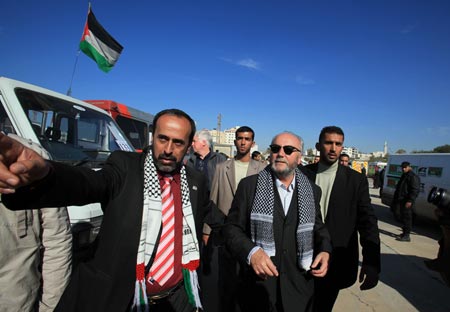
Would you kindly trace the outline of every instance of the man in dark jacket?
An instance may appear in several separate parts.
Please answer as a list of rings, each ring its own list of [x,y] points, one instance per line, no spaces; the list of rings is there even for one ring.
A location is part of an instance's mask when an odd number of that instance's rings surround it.
[[[182,159],[192,141],[195,131],[195,124],[191,117],[184,112],[176,109],[169,109],[158,113],[154,119],[153,145],[142,153],[113,152],[100,172],[83,167],[75,167],[45,160],[34,152],[0,133],[0,190],[3,203],[10,209],[30,209],[47,206],[83,205],[100,201],[104,215],[98,238],[98,245],[93,259],[78,266],[55,311],[110,311],[114,312],[137,311],[147,311],[150,305],[153,311],[191,312],[201,307],[196,271],[200,258],[199,243],[204,222],[214,226],[206,217],[216,211],[208,198],[207,181],[200,172],[183,166]],[[166,215],[171,215],[172,226],[166,227]],[[167,256],[159,250],[163,246],[172,251]],[[157,263],[163,263],[161,271]],[[170,213],[164,213],[169,207]]]
[[[394,212],[399,212],[401,220],[403,224],[402,230],[402,234],[397,238],[397,240],[406,242],[410,242],[410,234],[412,227],[412,216],[414,203],[419,193],[420,187],[420,178],[413,172],[409,162],[405,161],[401,163],[401,166],[403,173],[398,183],[397,183],[392,205]]]
[[[238,186],[224,229],[226,244],[232,255],[241,263],[242,283],[238,291],[241,311],[282,312],[312,311],[314,288],[314,277],[323,278],[327,271],[331,247],[329,234],[322,221],[319,208],[320,196],[320,189],[315,185],[297,168],[301,163],[301,155],[303,148],[303,140],[298,136],[290,132],[283,132],[274,137],[270,146],[271,151],[270,158],[272,163],[259,173],[242,179]]]
[[[367,177],[348,167],[339,164],[339,158],[344,146],[344,134],[341,128],[334,126],[322,128],[316,148],[320,151],[320,159],[319,163],[301,167],[302,171],[322,189],[321,203],[322,215],[326,226],[330,234],[333,247],[330,267],[327,275],[322,279],[315,279],[315,290],[314,311],[331,311],[340,290],[349,287],[356,282],[358,270],[358,233],[362,252],[362,264],[359,278],[361,290],[371,289],[377,285],[380,269],[380,242],[377,221],[370,199]]]
[[[209,130],[203,129],[195,133],[192,144],[192,148],[194,153],[188,158],[186,165],[194,168],[200,171],[207,177],[208,181],[208,190],[210,190],[212,182],[216,167],[216,165],[227,160],[225,156],[219,153],[212,151],[212,138]]]

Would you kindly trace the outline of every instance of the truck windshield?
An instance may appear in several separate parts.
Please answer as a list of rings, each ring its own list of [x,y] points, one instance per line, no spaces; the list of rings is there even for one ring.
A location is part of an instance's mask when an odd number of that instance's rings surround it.
[[[133,150],[130,144],[109,115],[101,113],[86,106],[26,89],[17,88],[15,92],[41,144],[51,155],[54,160],[74,164],[78,164],[90,162],[104,162],[111,152],[117,150],[125,150],[129,151]]]
[[[116,121],[131,143],[136,150],[141,150],[149,144],[148,135],[149,137],[149,128],[148,124],[142,121],[136,120],[131,118],[125,117],[119,115],[116,117]]]

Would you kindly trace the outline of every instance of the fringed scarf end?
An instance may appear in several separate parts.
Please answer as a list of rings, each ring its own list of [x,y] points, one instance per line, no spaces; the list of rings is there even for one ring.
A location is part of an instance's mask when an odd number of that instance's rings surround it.
[[[148,300],[146,292],[146,288],[143,269],[144,265],[139,263],[136,267],[137,275],[138,279],[137,277],[135,284],[135,293],[133,301],[133,308],[136,307],[136,311],[141,312],[148,312]]]
[[[189,301],[194,307],[202,309],[203,308],[201,303],[199,291],[200,287],[199,286],[197,273],[195,270],[191,270],[184,268],[183,267],[184,286],[189,299]]]

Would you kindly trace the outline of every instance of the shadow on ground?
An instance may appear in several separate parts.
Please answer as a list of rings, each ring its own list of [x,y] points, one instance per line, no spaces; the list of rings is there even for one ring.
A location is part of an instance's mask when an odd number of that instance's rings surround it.
[[[380,277],[380,281],[397,291],[419,311],[450,311],[450,289],[441,278],[439,273],[429,270],[424,263],[425,258],[412,255],[407,256],[403,255],[389,254],[382,254],[381,259],[383,267],[396,268],[392,270],[387,269],[383,270]]]

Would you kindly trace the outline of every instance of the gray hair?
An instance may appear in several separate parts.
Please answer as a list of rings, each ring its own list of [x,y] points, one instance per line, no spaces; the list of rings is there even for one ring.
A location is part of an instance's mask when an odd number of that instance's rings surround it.
[[[290,131],[284,131],[280,133],[279,133],[272,138],[271,144],[273,144],[277,137],[283,134],[288,134],[294,136],[300,143],[300,147],[299,147],[303,155],[304,143],[304,142],[302,138],[298,135]]]
[[[211,149],[213,143],[212,138],[210,131],[206,129],[202,129],[202,130],[197,131],[195,135],[197,137],[201,140],[205,140],[209,148]]]

